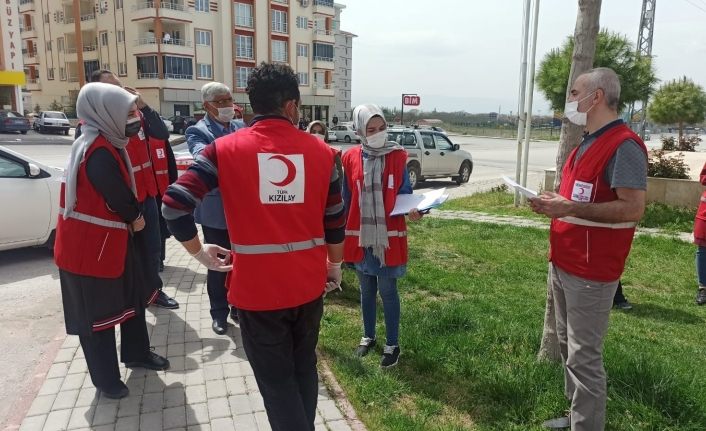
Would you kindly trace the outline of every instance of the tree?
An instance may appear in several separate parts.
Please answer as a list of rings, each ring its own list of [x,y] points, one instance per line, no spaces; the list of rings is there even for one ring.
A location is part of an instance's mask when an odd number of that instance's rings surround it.
[[[619,105],[619,111],[632,102],[646,100],[650,95],[657,80],[653,67],[649,58],[639,57],[632,42],[622,35],[603,30],[598,33],[594,59],[589,67],[608,67],[614,70],[620,78],[621,86],[621,95]],[[554,110],[563,111],[566,100],[568,81],[575,36],[568,38],[564,45],[549,52],[540,64],[537,80],[538,86],[550,102]]]
[[[601,6],[601,0],[578,0],[578,13],[573,40],[577,42],[572,44],[572,55],[568,74],[564,76],[563,97],[561,104],[561,110],[569,96],[568,91],[575,80],[580,74],[593,67],[594,57],[599,27],[599,21]],[[556,361],[560,361],[560,355],[556,330],[555,309],[552,291],[548,287],[543,332],[538,358]],[[556,188],[561,180],[561,169],[569,153],[579,142],[583,128],[572,124],[563,118],[560,139],[560,145],[557,157]]]
[[[654,121],[661,124],[678,124],[679,130],[679,142],[682,138],[684,124],[692,124],[702,122],[706,117],[706,94],[703,89],[685,76],[683,79],[675,80],[664,85],[655,93],[652,103],[648,107],[648,115]]]

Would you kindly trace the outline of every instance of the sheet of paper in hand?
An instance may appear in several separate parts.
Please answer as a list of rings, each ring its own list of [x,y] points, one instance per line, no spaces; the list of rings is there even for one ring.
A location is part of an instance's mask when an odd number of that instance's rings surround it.
[[[518,191],[525,196],[529,198],[534,198],[538,196],[538,193],[535,191],[522,186],[507,176],[503,176],[502,178],[510,187],[514,188]]]
[[[434,190],[421,194],[401,194],[397,196],[396,203],[390,215],[404,215],[409,213],[413,209],[423,211],[438,207],[448,199],[449,195],[445,193],[445,188]]]

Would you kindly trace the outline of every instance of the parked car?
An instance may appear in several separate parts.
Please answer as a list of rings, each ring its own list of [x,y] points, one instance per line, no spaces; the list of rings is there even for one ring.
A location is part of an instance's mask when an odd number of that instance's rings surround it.
[[[54,231],[56,226],[58,216],[60,187],[63,169],[46,166],[10,149],[0,146],[0,201],[5,202],[5,209],[0,212],[0,250],[5,250],[31,246],[53,246]]]
[[[66,116],[63,112],[55,111],[43,111],[36,117],[33,126],[34,130],[42,133],[46,131],[57,131],[62,132],[66,135],[69,135],[70,123]]]
[[[459,145],[454,143],[443,133],[427,129],[401,128],[390,128],[388,132],[388,140],[395,141],[404,147],[408,154],[407,168],[410,182],[413,188],[417,187],[419,183],[429,178],[436,178],[451,177],[458,185],[468,182],[473,169],[473,161],[470,153],[460,149]]]
[[[26,134],[31,127],[29,119],[17,112],[8,110],[0,110],[0,132],[12,132],[17,131],[22,134]]]
[[[180,134],[184,134],[186,129],[191,126],[196,124],[198,120],[196,118],[189,116],[180,116],[175,116],[169,117],[169,119],[173,125],[173,133]]]
[[[174,128],[173,127],[173,123],[169,120],[161,116],[160,117],[170,133],[173,132]]]
[[[337,140],[337,137],[336,132],[332,130],[328,130],[328,138],[329,142],[333,142]]]
[[[334,141],[343,141],[347,143],[354,141],[360,142],[360,138],[357,133],[353,130],[352,125],[346,124],[340,124],[330,128],[329,130],[334,132],[336,137],[335,137]],[[331,138],[328,139],[331,140]]]

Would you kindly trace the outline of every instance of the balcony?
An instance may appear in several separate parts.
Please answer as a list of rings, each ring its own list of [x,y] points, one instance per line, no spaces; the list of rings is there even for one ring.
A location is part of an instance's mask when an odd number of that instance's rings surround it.
[[[237,27],[252,29],[254,26],[254,20],[252,16],[236,16],[235,25]]]
[[[323,57],[315,56],[313,58],[312,67],[315,69],[319,69],[334,70],[334,59],[330,57]]]
[[[236,59],[243,60],[247,60],[254,61],[254,52],[252,48],[250,47],[239,47],[237,48],[236,49]]]
[[[271,31],[272,33],[283,34],[288,34],[288,23],[286,22],[281,22],[271,26]]]
[[[34,0],[20,0],[19,3],[19,12],[21,13],[28,12],[34,10]]]
[[[24,39],[33,38],[37,38],[36,29],[32,26],[26,26],[28,27],[24,27],[20,28],[21,38]]]
[[[33,64],[38,63],[38,60],[36,51],[28,51],[25,49],[22,50],[23,56],[23,61],[25,65],[28,64]]]
[[[39,78],[26,78],[26,87],[25,85],[26,90],[31,91],[36,91],[41,90],[41,87]]]
[[[135,21],[140,20],[148,18],[155,18],[157,15],[157,11],[155,5],[153,1],[149,1],[145,2],[139,2],[132,6],[131,20]]]
[[[319,29],[314,29],[313,31],[314,35],[313,40],[332,44],[335,43],[335,38],[333,30]]]
[[[185,75],[164,73],[164,79],[159,79],[159,75],[156,73],[150,72],[152,73],[138,73],[137,76],[138,82],[137,88],[154,87],[161,88],[167,86],[174,89],[193,90],[194,86],[193,75]]]
[[[335,14],[334,4],[333,0],[313,0],[313,13],[317,13],[332,16],[336,15]]]
[[[80,16],[80,21],[83,22],[89,21],[91,20],[95,20],[95,14],[93,13],[88,13],[90,14],[85,14]]]
[[[158,42],[160,46],[160,51],[163,53],[181,55],[193,55],[193,42],[189,40],[179,39],[170,39],[169,43],[162,42],[153,37],[143,37],[138,39],[134,43],[135,48],[134,54],[139,54],[156,53]]]
[[[192,22],[190,13],[186,5],[182,3],[176,2],[162,1],[160,4],[160,18],[167,20],[171,19],[180,21],[181,22]]]
[[[273,4],[274,3],[286,5],[288,5],[288,0],[271,0]]]
[[[316,96],[334,96],[334,89],[332,84],[321,84],[315,83],[312,85],[313,93]]]

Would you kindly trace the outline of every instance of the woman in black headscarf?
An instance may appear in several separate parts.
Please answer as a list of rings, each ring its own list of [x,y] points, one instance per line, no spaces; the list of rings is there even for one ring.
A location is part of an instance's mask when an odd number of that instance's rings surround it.
[[[61,193],[61,205],[55,245],[55,262],[59,268],[65,321],[67,333],[79,336],[93,384],[108,398],[121,398],[128,395],[128,389],[120,378],[117,356],[114,327],[121,323],[121,360],[129,367],[141,367],[159,370],[167,369],[170,362],[150,350],[144,310],[158,293],[141,280],[140,259],[136,256],[137,250],[133,243],[132,234],[143,229],[145,224],[135,196],[134,179],[126,147],[129,137],[139,132],[140,122],[134,96],[118,86],[91,82],[81,89],[76,104],[78,116],[83,122],[82,135],[74,142]]]

